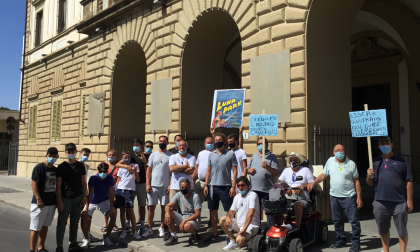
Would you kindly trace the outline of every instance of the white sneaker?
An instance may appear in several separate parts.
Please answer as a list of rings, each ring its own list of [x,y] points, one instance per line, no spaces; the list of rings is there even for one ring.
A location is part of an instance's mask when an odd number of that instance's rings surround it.
[[[165,233],[164,228],[159,228],[159,237],[164,237],[165,235]]]
[[[135,233],[134,231],[133,236],[135,240],[139,240],[143,237],[140,235],[139,235],[136,231]]]
[[[121,235],[120,233],[120,238],[123,239],[126,237],[127,233],[127,231],[126,230],[122,230]]]
[[[231,240],[227,246],[223,248],[224,251],[228,251],[235,250],[240,248],[238,244],[236,242],[232,241]]]
[[[145,238],[153,234],[153,230],[149,228],[148,227],[145,231],[144,233],[143,231],[142,237]]]
[[[88,239],[84,239],[84,237],[82,241],[82,246],[81,247],[85,249],[87,249],[90,245],[90,241]]]
[[[114,245],[113,242],[110,241],[109,237],[105,237],[103,241],[103,245],[105,245],[109,247],[109,246],[113,246]]]

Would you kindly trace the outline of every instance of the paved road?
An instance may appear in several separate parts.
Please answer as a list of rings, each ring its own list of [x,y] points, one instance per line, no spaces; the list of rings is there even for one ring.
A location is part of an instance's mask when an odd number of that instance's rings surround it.
[[[28,212],[0,202],[0,241],[1,251],[29,251],[29,237],[30,233],[29,228],[30,218]],[[121,245],[116,245],[109,247],[103,246],[101,241],[96,243],[92,243],[92,247],[88,251],[92,252],[105,251],[125,252],[130,251],[125,246],[125,248]],[[54,220],[52,225],[49,230],[47,237],[46,248],[51,252],[55,251],[56,245],[55,239],[56,221]],[[64,240],[68,242],[68,230],[67,228]],[[81,240],[82,234],[79,229],[78,238]],[[67,251],[68,245],[66,243],[63,250]]]

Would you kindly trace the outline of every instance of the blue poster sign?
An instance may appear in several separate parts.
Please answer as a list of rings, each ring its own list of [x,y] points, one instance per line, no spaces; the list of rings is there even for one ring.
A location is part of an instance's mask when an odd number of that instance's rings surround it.
[[[215,90],[213,104],[211,123],[210,128],[239,128],[243,123],[243,117],[245,98],[245,93],[246,89],[228,89],[224,90]]]
[[[373,110],[361,111],[349,112],[350,119],[351,125],[352,137],[362,137],[387,136],[388,134],[386,114],[386,109],[381,109],[379,110]]]
[[[250,115],[249,118],[249,132],[251,136],[277,136],[278,134],[278,115],[272,114],[274,115]]]

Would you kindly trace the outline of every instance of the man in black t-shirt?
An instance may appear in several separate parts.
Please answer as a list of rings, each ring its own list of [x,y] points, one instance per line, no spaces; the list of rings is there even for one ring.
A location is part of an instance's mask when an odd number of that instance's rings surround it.
[[[69,240],[70,242],[69,251],[82,251],[81,247],[77,244],[76,240],[77,238],[78,224],[81,212],[80,207],[86,204],[86,196],[87,186],[85,176],[86,172],[83,163],[79,162],[75,159],[77,151],[75,144],[70,143],[65,145],[65,153],[67,157],[67,160],[60,164],[57,169],[57,184],[56,189],[58,213],[56,237],[57,247],[56,252],[63,252],[63,242],[66,224],[69,217],[70,217],[70,233]]]
[[[181,135],[177,135],[174,137],[174,141],[175,147],[172,148],[168,150],[170,152],[174,154],[178,154],[178,145],[179,141],[184,140],[183,136]],[[193,151],[189,148],[187,149],[187,153],[193,156],[195,156]]]
[[[40,163],[34,167],[31,178],[32,180],[31,186],[33,191],[33,197],[31,203],[31,208],[30,215],[31,219],[30,228],[31,232],[30,237],[30,251],[33,252],[37,251],[42,252],[48,251],[44,247],[44,243],[46,239],[48,228],[51,224],[54,217],[56,206],[56,168],[54,164],[59,156],[57,148],[51,146],[47,151],[46,160],[42,163]],[[39,238],[39,245],[37,246],[38,236]]]

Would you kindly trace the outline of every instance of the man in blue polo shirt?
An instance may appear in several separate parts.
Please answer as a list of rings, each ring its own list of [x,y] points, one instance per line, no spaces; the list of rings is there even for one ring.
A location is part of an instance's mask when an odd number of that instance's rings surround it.
[[[413,209],[413,177],[406,161],[402,158],[394,155],[392,151],[393,144],[388,136],[378,138],[378,147],[381,151],[382,155],[373,160],[373,167],[368,169],[367,183],[371,186],[375,186],[375,199],[373,203],[373,213],[378,227],[378,231],[380,235],[384,252],[389,252],[389,248],[391,217],[392,215],[399,237],[400,251],[405,252],[407,247],[408,239],[407,225],[408,215]]]

